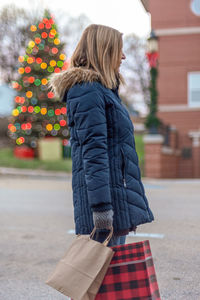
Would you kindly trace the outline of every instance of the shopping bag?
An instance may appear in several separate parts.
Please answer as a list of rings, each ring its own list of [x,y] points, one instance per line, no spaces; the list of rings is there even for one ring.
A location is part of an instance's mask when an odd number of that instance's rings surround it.
[[[114,254],[114,252],[111,248],[107,247],[107,245],[111,238],[113,233],[113,227],[111,230],[109,235],[103,243],[100,243],[92,239],[95,233],[96,229],[95,227],[90,236],[82,235],[78,235],[74,240],[61,260],[57,264],[55,269],[48,278],[45,283],[67,296],[73,298],[73,300],[94,300],[100,286],[106,273],[107,269]]]
[[[154,265],[149,242],[148,239],[144,241],[130,244],[122,245],[111,247],[115,253],[112,259],[109,267],[103,281],[95,300],[126,300],[130,299],[135,300],[161,300],[154,266]]]

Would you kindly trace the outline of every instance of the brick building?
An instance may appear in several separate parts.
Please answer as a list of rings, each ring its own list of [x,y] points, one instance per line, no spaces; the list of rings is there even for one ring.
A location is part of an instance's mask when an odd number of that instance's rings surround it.
[[[147,12],[151,13],[151,25],[153,29],[158,37],[159,55],[158,72],[159,72],[158,83],[158,92],[159,96],[158,103],[158,116],[165,124],[170,125],[169,140],[168,145],[164,145],[165,136],[148,136],[145,138],[146,156],[146,176],[151,177],[164,178],[169,177],[196,178],[200,177],[200,0],[141,0]]]

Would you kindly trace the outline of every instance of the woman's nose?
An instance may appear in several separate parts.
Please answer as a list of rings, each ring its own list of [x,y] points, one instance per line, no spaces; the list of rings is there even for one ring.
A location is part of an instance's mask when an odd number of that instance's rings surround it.
[[[122,58],[120,59],[126,59],[126,57],[124,53],[122,53]]]

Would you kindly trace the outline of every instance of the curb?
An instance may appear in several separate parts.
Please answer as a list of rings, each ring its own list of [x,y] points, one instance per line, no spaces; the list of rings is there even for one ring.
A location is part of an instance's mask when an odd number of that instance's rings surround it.
[[[0,167],[0,176],[10,176],[31,177],[35,177],[51,178],[60,179],[71,180],[73,174],[65,172],[50,171],[40,170],[24,169],[12,168]]]

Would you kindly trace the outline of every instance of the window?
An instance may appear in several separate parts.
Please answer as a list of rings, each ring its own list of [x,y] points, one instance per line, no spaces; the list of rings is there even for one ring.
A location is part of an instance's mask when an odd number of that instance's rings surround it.
[[[200,107],[200,72],[192,72],[188,73],[188,103],[189,107]]]

